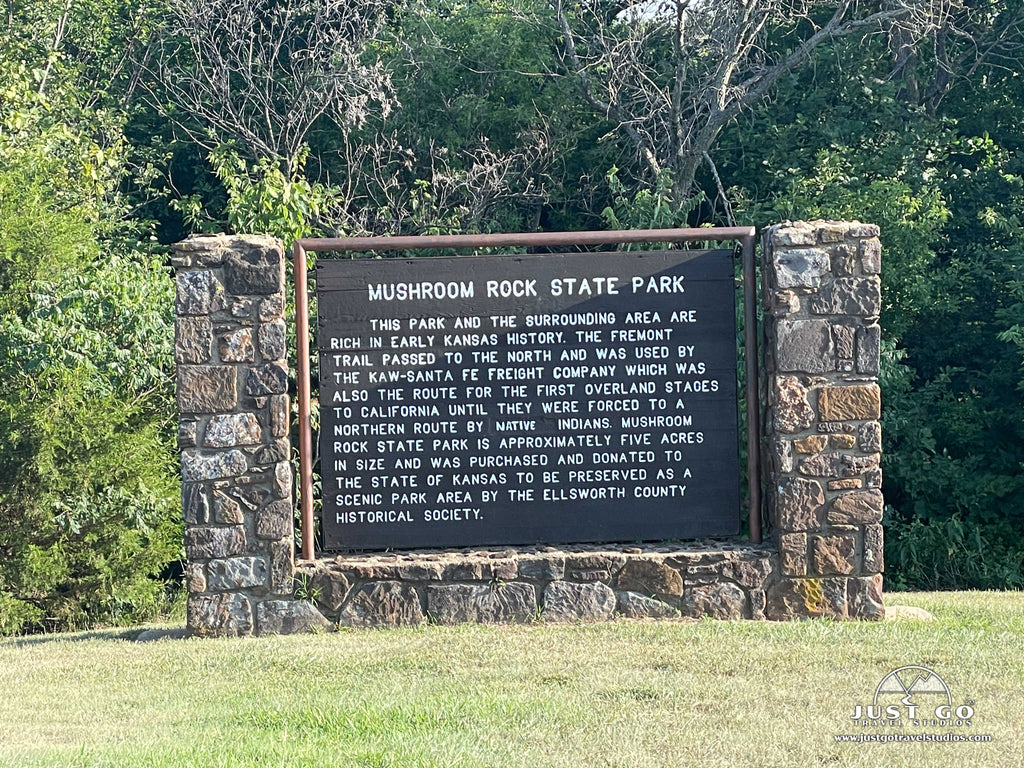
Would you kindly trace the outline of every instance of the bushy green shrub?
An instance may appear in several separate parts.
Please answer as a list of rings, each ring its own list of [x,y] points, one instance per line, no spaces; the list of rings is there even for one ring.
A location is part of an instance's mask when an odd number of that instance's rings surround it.
[[[180,555],[179,495],[173,447],[172,321],[173,283],[160,258],[128,245],[100,240],[102,216],[106,233],[116,217],[103,196],[113,183],[105,165],[109,158],[86,135],[54,121],[54,112],[15,71],[0,71],[0,83],[13,98],[0,107],[0,499],[0,634],[72,628],[144,618],[163,604],[165,586],[159,574]]]

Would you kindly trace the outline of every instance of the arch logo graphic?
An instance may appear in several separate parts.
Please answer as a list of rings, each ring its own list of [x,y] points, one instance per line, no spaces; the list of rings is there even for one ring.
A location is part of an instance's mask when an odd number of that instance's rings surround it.
[[[850,720],[863,727],[897,727],[920,726],[969,727],[974,716],[974,700],[956,704],[947,684],[936,672],[924,666],[908,665],[894,670],[882,678],[875,691],[872,704],[856,704]]]

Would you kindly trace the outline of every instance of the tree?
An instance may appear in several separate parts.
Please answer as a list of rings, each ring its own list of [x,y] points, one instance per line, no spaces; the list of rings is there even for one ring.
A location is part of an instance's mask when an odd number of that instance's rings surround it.
[[[678,205],[695,191],[698,171],[703,164],[717,175],[710,153],[723,129],[741,113],[767,98],[780,80],[805,64],[815,51],[845,37],[880,31],[885,26],[914,30],[929,26],[929,15],[914,3],[896,3],[880,9],[845,0],[655,0],[628,5],[612,2],[550,0],[562,35],[561,56],[563,71],[576,79],[584,97],[600,115],[612,121],[634,149],[650,184],[667,171],[672,176],[673,196]]]
[[[364,61],[367,43],[377,38],[388,14],[390,4],[377,0],[170,0],[152,46],[140,63],[155,80],[148,85],[156,104],[197,142],[209,147],[235,142],[247,158],[257,161],[268,159],[280,164],[282,171],[291,178],[300,172],[304,150],[314,129],[323,122],[346,133],[364,123],[375,108],[386,115],[393,105],[388,73],[375,61]]]
[[[954,79],[934,115],[906,98],[906,82],[889,78],[888,39],[880,37],[867,41],[842,43],[808,69],[780,82],[777,102],[761,106],[726,132],[720,157],[721,173],[745,219],[759,223],[788,218],[859,218],[881,225],[883,250],[883,459],[887,534],[886,583],[896,588],[1002,588],[1024,584],[1022,518],[1018,497],[1024,490],[1024,392],[1015,342],[1024,317],[1020,300],[1024,254],[1017,232],[1024,215],[1020,121],[1010,106],[1022,98],[1018,79],[992,71]]]
[[[180,506],[172,438],[171,323],[172,284],[159,256],[140,247],[136,238],[141,228],[128,221],[118,189],[126,170],[121,132],[123,93],[81,92],[80,80],[106,71],[115,90],[119,60],[108,36],[123,32],[120,4],[68,4],[57,20],[40,4],[27,2],[5,18],[11,43],[0,56],[0,239],[0,469],[0,634],[73,628],[147,618],[165,604],[164,569],[180,555]]]

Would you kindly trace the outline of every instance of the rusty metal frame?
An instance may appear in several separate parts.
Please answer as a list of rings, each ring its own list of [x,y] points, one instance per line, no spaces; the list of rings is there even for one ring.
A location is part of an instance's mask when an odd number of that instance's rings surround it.
[[[746,384],[749,514],[749,536],[752,543],[761,543],[760,428],[757,349],[755,271],[754,261],[755,230],[751,227],[668,229],[465,235],[331,238],[296,239],[293,247],[296,316],[298,419],[300,464],[301,557],[311,561],[315,555],[314,535],[312,449],[307,252],[369,252],[432,249],[519,247],[567,247],[659,242],[740,241],[742,246],[742,276],[744,292],[744,329]]]

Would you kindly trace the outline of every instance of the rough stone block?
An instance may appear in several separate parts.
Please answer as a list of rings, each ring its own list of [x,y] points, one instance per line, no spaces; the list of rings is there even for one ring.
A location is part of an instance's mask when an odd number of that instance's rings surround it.
[[[818,392],[818,402],[819,412],[823,421],[869,420],[878,420],[881,411],[880,390],[876,383],[862,385],[822,387]]]
[[[816,481],[803,478],[785,478],[777,485],[776,508],[779,528],[784,531],[801,531],[818,529],[823,525],[825,498],[821,485]]]
[[[837,278],[831,283],[824,283],[818,295],[809,302],[810,313],[820,315],[850,315],[866,317],[877,317],[881,308],[881,286],[879,277],[873,275],[868,277],[845,277]]]
[[[288,384],[288,376],[287,369],[279,363],[270,363],[258,366],[249,370],[246,385],[246,393],[253,396],[260,396],[286,393]]]
[[[440,581],[443,570],[443,563],[436,561],[425,561],[417,559],[409,561],[399,562],[397,566],[398,578],[403,581],[421,582]]]
[[[795,222],[772,226],[768,231],[771,237],[771,243],[776,246],[813,245],[817,243],[817,238],[814,230],[811,225],[805,222]]]
[[[863,536],[863,572],[869,574],[884,572],[884,535],[882,525],[877,524],[865,526]]]
[[[202,365],[210,362],[212,357],[213,327],[209,318],[205,316],[181,316],[176,319],[175,330],[175,361],[180,364],[195,364]]]
[[[283,294],[271,295],[261,301],[260,303],[258,315],[261,322],[271,322],[282,318],[285,310],[285,302]]]
[[[285,438],[289,433],[289,399],[288,395],[283,394],[279,395],[274,395],[269,398],[269,410],[271,433],[274,438]]]
[[[266,600],[257,605],[258,635],[284,635],[333,630],[333,626],[310,602],[293,600]]]
[[[835,353],[838,358],[844,360],[851,360],[854,358],[855,338],[856,330],[853,326],[837,324],[831,326],[831,330],[834,341]]]
[[[442,574],[442,580],[449,581],[489,581],[493,580],[512,581],[516,579],[518,572],[517,561],[513,558],[488,559],[480,558],[473,558],[444,564]]]
[[[834,451],[817,455],[800,462],[797,470],[803,475],[814,477],[840,478],[857,476],[878,465],[879,458],[877,454],[866,456],[856,456],[840,452]]]
[[[823,601],[824,599],[824,615],[837,619],[849,619],[848,608],[848,579],[841,577],[821,578]]]
[[[885,616],[885,610],[882,595],[882,574],[876,574],[869,577],[852,578],[848,580],[849,600],[849,612],[850,618],[876,620],[882,620]]]
[[[880,451],[882,447],[881,426],[878,421],[873,421],[858,426],[857,434],[858,442],[860,450],[869,453],[876,453]]]
[[[214,366],[179,366],[177,373],[177,390],[179,411],[184,414],[191,413],[223,413],[233,411],[237,402],[237,373],[233,368]]]
[[[857,251],[853,245],[846,243],[840,243],[832,248],[831,259],[832,272],[837,276],[851,276],[855,272]]]
[[[214,500],[215,522],[222,524],[240,524],[244,522],[244,517],[241,506],[238,501],[227,496],[221,491],[216,491]]]
[[[863,481],[859,478],[842,478],[844,479],[829,480],[827,484],[828,490],[832,491],[851,490],[859,489],[863,487]]]
[[[270,588],[272,593],[280,595],[292,595],[294,586],[294,544],[292,536],[288,536],[282,540],[269,543],[268,547],[270,563]]]
[[[681,606],[683,615],[694,617],[704,616],[715,619],[732,620],[744,618],[748,610],[746,594],[739,586],[726,582],[712,584],[687,586],[683,596]]]
[[[207,566],[207,579],[208,589],[214,591],[229,591],[266,586],[269,570],[266,558],[262,557],[237,557],[233,558],[212,560]]]
[[[258,451],[255,458],[256,464],[260,466],[269,466],[274,465],[280,462],[288,461],[291,457],[291,444],[289,440],[285,439],[279,439],[270,444],[265,446]]]
[[[286,345],[285,324],[283,320],[279,320],[262,325],[258,332],[258,340],[260,353],[264,361],[271,362],[283,360],[286,355]]]
[[[400,568],[396,560],[388,563],[370,562],[346,562],[344,556],[339,556],[335,562],[342,567],[344,574],[352,581],[389,581],[401,579]]]
[[[464,622],[495,623],[525,623],[537,618],[536,592],[533,585],[517,582],[490,585],[468,584],[433,585],[427,587],[428,613],[433,620],[442,624],[454,624]]]
[[[191,265],[208,266],[218,266],[224,262],[224,258],[227,254],[228,241],[234,238],[225,234],[190,234],[185,240],[174,244],[171,262],[186,261]]]
[[[808,223],[815,228],[814,229],[817,238],[817,242],[825,244],[841,242],[845,238],[847,228],[843,222],[831,222],[817,221]]]
[[[745,555],[737,553],[737,556],[725,562],[722,568],[722,575],[726,578],[737,583],[746,588],[762,588],[771,574],[773,569],[771,559],[767,556]]]
[[[322,609],[332,612],[337,611],[343,604],[349,593],[351,585],[345,574],[339,571],[324,568],[317,570],[310,580],[310,585],[312,589],[312,594],[317,603]]]
[[[292,476],[292,466],[287,462],[280,462],[274,466],[274,478],[272,490],[272,494],[275,498],[282,499],[291,499],[293,483]]]
[[[876,275],[880,273],[881,265],[881,244],[877,237],[862,241],[860,245],[860,250],[862,271],[866,274]]]
[[[252,313],[254,303],[252,299],[241,297],[236,297],[231,303],[230,312],[233,317],[242,320],[250,320]]]
[[[258,511],[256,518],[256,534],[260,539],[269,540],[279,540],[291,535],[293,531],[293,509],[290,501],[281,500],[271,502]]]
[[[834,499],[826,520],[833,525],[868,525],[879,523],[882,518],[884,503],[883,496],[880,491],[871,489],[866,491],[846,493]]]
[[[864,473],[864,483],[867,488],[882,488],[882,470],[876,466],[868,469]]]
[[[856,347],[855,362],[857,372],[866,375],[877,375],[879,371],[880,351],[880,327],[876,325],[858,327],[856,335]]]
[[[223,288],[219,283],[213,273],[207,270],[178,272],[176,276],[176,297],[175,302],[176,314],[180,316],[189,315],[207,315],[218,310],[223,307]]]
[[[683,592],[683,580],[678,571],[661,561],[652,559],[637,559],[629,559],[619,572],[617,585],[620,590],[640,593],[648,596],[661,595],[681,596]]]
[[[830,255],[824,250],[817,248],[794,248],[792,249],[777,249],[774,253],[774,262],[775,284],[779,289],[796,288],[817,289],[822,283],[822,278],[831,271]]]
[[[203,455],[194,449],[187,449],[181,453],[182,477],[185,482],[206,481],[234,477],[244,474],[247,470],[248,464],[245,454],[238,450],[234,450],[207,455]]]
[[[340,626],[364,627],[368,628],[416,625],[423,622],[423,613],[418,593],[413,586],[393,581],[384,581],[360,585],[352,590],[351,596],[340,613],[339,622]]]
[[[856,444],[856,438],[852,434],[838,433],[829,435],[829,446],[834,449],[847,450],[852,449]]]
[[[793,454],[794,448],[793,441],[786,438],[778,437],[774,440],[774,457],[775,471],[780,474],[785,474],[791,472],[794,467],[794,459]]]
[[[218,347],[220,359],[223,363],[237,363],[252,362],[255,358],[255,348],[253,343],[252,328],[240,328],[219,336]]]
[[[565,565],[566,572],[575,571],[605,571],[612,575],[616,574],[626,562],[628,556],[619,552],[588,552],[584,553],[573,553],[566,556]]]
[[[556,581],[547,585],[544,592],[542,619],[550,622],[598,621],[608,620],[614,613],[616,601],[614,592],[606,585],[602,583],[579,584],[562,581]]]
[[[815,419],[815,414],[807,399],[808,391],[796,376],[778,376],[775,381],[774,394],[774,411],[775,427],[778,432],[789,434],[800,432],[811,426]]]
[[[799,577],[807,575],[807,533],[789,533],[780,535],[780,568],[783,575]]]
[[[519,555],[518,560],[518,578],[545,582],[562,579],[565,573],[565,556],[560,554],[541,554],[539,555]]]
[[[822,579],[782,579],[767,590],[765,611],[766,617],[771,620],[785,620],[797,618],[813,618],[823,615],[826,611]]]
[[[205,565],[201,563],[188,563],[185,568],[185,581],[187,592],[193,595],[202,593],[207,591]]]
[[[767,600],[766,591],[762,589],[749,590],[748,599],[750,606],[751,620],[762,621],[766,619],[765,612],[766,604]]]
[[[198,234],[189,236],[188,238],[173,245],[171,261],[176,267],[191,267],[196,266],[209,267],[222,265],[225,253],[225,235]]]
[[[203,525],[209,522],[210,505],[208,491],[204,484],[184,482],[182,486],[182,507],[184,520],[187,525]]]
[[[780,320],[777,325],[777,344],[776,353],[777,371],[786,372],[824,373],[835,369],[834,363],[836,352],[829,323],[823,320]]]
[[[779,317],[799,313],[801,304],[799,295],[791,290],[781,290],[768,293],[767,305],[766,310]]]
[[[246,510],[253,512],[259,508],[268,499],[270,494],[267,489],[253,485],[237,485],[228,489],[228,494],[240,504]]]
[[[616,592],[617,600],[617,612],[625,618],[637,619],[648,618],[656,619],[675,618],[680,617],[680,612],[677,608],[662,601],[633,592],[627,591]]]
[[[184,420],[179,422],[177,437],[177,446],[179,450],[187,448],[191,448],[197,445],[198,422],[194,420]]]
[[[210,448],[220,448],[259,444],[262,440],[262,433],[256,416],[251,413],[236,413],[234,414],[221,414],[212,416],[207,425],[203,440],[203,446]]]
[[[184,539],[186,555],[189,561],[207,560],[234,556],[244,554],[246,545],[245,532],[242,526],[219,527],[205,526],[192,526],[186,528]]]
[[[253,627],[253,613],[250,601],[245,595],[237,593],[222,593],[213,595],[207,594],[190,596],[187,603],[187,627],[190,635],[199,636],[239,636],[251,634]]]
[[[852,238],[865,238],[878,237],[880,233],[880,228],[874,224],[865,224],[858,222],[853,222],[848,231],[848,236]]]
[[[793,446],[796,452],[802,454],[815,454],[821,452],[828,446],[829,438],[827,435],[812,435],[793,441]]]
[[[282,292],[284,288],[284,259],[280,252],[274,252],[274,247],[254,247],[241,251],[235,250],[228,255],[224,267],[226,287],[231,294],[241,296],[250,295],[268,295]]]
[[[851,573],[855,570],[856,546],[856,540],[854,536],[840,535],[833,536],[812,536],[811,541],[811,548],[813,568],[818,575],[846,575]]]
[[[607,584],[611,584],[612,578],[611,573],[607,570],[567,570],[565,574],[567,580],[578,582],[602,582]]]

